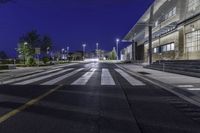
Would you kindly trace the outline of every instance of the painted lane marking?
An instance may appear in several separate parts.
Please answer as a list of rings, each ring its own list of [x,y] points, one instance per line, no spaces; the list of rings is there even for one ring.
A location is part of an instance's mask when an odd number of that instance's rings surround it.
[[[58,69],[52,70],[51,70],[39,73],[32,75],[27,76],[19,78],[9,80],[4,82],[4,84],[8,84],[13,82],[17,82],[18,81],[23,80],[34,77],[39,76],[50,73],[61,70],[61,68]]]
[[[32,106],[40,101],[52,93],[56,91],[62,87],[61,85],[59,86],[58,86],[52,89],[40,96],[35,98],[36,99],[33,99],[21,106],[20,107],[13,110],[0,117],[0,124],[12,117],[16,115],[26,109]]]
[[[108,69],[102,69],[101,80],[101,85],[115,85],[115,83]]]
[[[89,80],[92,76],[96,70],[97,69],[92,68],[89,72],[86,73],[81,77],[72,83],[71,85],[86,85]]]
[[[179,85],[176,87],[185,88],[191,88],[195,86],[191,85]]]
[[[77,73],[83,70],[85,68],[81,68],[72,72],[62,76],[54,79],[41,84],[42,85],[53,85],[71,76],[72,76]]]
[[[133,86],[144,86],[146,85],[142,82],[134,78],[126,73],[120,69],[115,69],[115,71],[116,71],[124,78]]]
[[[69,69],[64,70],[51,74],[44,76],[38,77],[33,79],[27,80],[13,84],[16,85],[25,85],[39,81],[45,79],[50,78],[50,77],[58,75],[68,71],[73,70],[73,68],[69,68]]]
[[[187,88],[187,90],[194,91],[200,91],[200,88]]]

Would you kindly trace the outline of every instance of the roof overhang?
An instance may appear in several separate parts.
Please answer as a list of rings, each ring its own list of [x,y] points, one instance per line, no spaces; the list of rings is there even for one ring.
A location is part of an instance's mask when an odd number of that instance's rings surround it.
[[[169,0],[155,0],[152,4],[143,15],[137,22],[133,27],[124,38],[124,40],[134,40],[140,36],[140,35],[144,35],[140,32],[144,32],[145,28],[150,25],[151,25],[152,22],[148,21],[150,20],[150,16],[152,7],[153,5],[153,14],[155,14],[160,7],[167,1]]]

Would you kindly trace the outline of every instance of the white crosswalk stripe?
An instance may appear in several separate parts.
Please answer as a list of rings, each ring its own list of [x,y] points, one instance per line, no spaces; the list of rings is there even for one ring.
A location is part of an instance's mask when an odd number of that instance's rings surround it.
[[[101,85],[115,85],[115,83],[108,69],[102,69],[101,80]]]
[[[189,88],[190,86],[190,88],[195,86],[191,85],[177,85],[177,87],[184,88]]]
[[[200,91],[200,88],[187,88],[188,90],[193,91]]]
[[[68,71],[73,70],[73,68],[69,68],[69,69],[64,70],[51,74],[44,76],[39,77],[31,79],[16,83],[13,85],[25,85],[29,84],[42,80],[49,78],[53,76],[55,76],[63,73]]]
[[[62,76],[54,79],[41,84],[42,85],[53,85],[71,76],[72,76],[77,73],[83,70],[85,68],[81,68],[72,72]]]
[[[92,76],[96,70],[97,69],[92,68],[89,72],[86,73],[81,77],[72,83],[71,85],[86,85],[89,80]]]
[[[22,80],[26,80],[26,79],[34,77],[39,76],[46,74],[47,74],[61,70],[61,68],[57,69],[46,71],[31,75],[18,78],[8,80],[3,82],[3,84],[9,84],[15,82],[21,81]]]
[[[142,82],[134,78],[126,73],[120,69],[115,69],[115,71],[116,71],[124,78],[133,86],[143,86],[146,85]]]
[[[62,68],[58,68],[56,69],[45,71],[31,75],[26,76],[24,77],[20,77],[15,79],[11,79],[9,80],[4,82],[4,84],[19,85],[26,85],[34,83],[40,82],[40,85],[55,85],[55,84],[65,80],[65,79],[70,77],[76,74],[85,69],[86,68],[73,69],[75,68],[69,68],[65,70],[62,69]],[[100,83],[103,86],[109,85],[107,86],[112,86],[116,85],[116,84],[108,68],[102,68],[101,74],[98,76],[101,76]],[[86,72],[80,77],[70,84],[73,85],[87,85],[90,80],[97,69],[95,68],[91,68],[90,70]],[[123,78],[133,86],[143,86],[146,84],[136,79],[127,73],[120,69],[115,69],[115,71],[119,73]],[[69,71],[72,71],[68,73],[65,73]],[[51,78],[54,77],[55,75],[55,78]],[[188,85],[187,87],[189,87]]]

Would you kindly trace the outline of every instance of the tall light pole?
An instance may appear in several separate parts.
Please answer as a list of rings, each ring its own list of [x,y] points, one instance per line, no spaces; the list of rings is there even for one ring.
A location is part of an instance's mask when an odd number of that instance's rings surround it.
[[[83,50],[83,61],[85,57],[85,50],[86,44],[82,44]]]
[[[96,43],[96,50],[98,50],[99,43]]]
[[[69,46],[67,46],[67,58],[68,60],[69,52]]]
[[[27,52],[26,47],[27,49],[28,42],[24,42],[23,45],[23,53],[22,51],[24,58],[23,56],[24,60],[24,64],[26,64],[26,60]]]
[[[66,59],[65,58],[64,54],[65,50],[63,47],[61,51],[62,51],[62,60]]]
[[[96,48],[97,58],[99,58],[99,50],[98,52],[99,43],[96,43]]]
[[[117,37],[116,41],[116,45],[117,53],[117,60],[119,60],[118,53],[118,49],[119,41],[120,41]]]

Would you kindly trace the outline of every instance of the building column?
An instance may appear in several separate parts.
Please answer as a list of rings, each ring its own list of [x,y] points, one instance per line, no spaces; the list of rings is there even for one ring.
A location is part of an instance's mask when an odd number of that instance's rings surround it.
[[[149,64],[152,64],[152,26],[149,26]]]
[[[135,56],[136,54],[135,53],[136,51],[135,46],[135,42],[136,41],[132,40],[132,61],[134,62],[136,60]]]
[[[149,64],[152,64],[152,30],[153,20],[154,6],[155,5],[152,5],[150,11],[149,24],[149,28],[148,26],[149,30]]]

